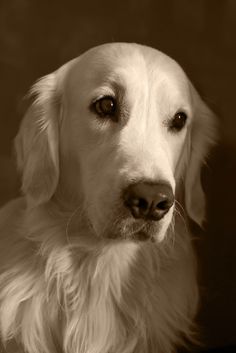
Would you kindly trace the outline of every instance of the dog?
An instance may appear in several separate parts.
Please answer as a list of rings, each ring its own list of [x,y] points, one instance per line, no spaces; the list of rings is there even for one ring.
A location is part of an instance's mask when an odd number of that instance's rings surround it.
[[[203,101],[181,67],[172,59],[156,49],[134,43],[110,43],[93,48],[36,82],[30,93],[34,101],[25,116],[15,140],[17,165],[22,177],[22,197],[9,202],[0,212],[0,333],[6,352],[51,353],[170,353],[195,338],[194,318],[199,304],[196,261],[191,236],[187,228],[189,218],[202,227],[205,217],[205,202],[201,182],[201,168],[216,137],[215,116]]]

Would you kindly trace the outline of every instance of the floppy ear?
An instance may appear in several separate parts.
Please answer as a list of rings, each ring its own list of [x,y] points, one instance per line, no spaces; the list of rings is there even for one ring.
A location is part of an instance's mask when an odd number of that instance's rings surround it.
[[[31,206],[35,206],[43,203],[49,200],[55,191],[58,181],[59,176],[58,145],[58,115],[59,113],[57,92],[56,91],[56,74],[52,73],[39,80],[33,87],[31,92],[36,98],[26,114],[21,125],[19,132],[15,140],[15,144],[17,159],[17,164],[19,169],[22,173],[22,190]]]
[[[193,92],[194,116],[189,137],[189,151],[188,160],[185,178],[185,202],[186,210],[191,219],[201,226],[202,226],[205,219],[205,197],[201,183],[201,170],[202,164],[206,162],[206,158],[208,154],[210,146],[214,144],[217,137],[216,130],[216,118],[214,114],[207,106],[196,91],[192,86]]]

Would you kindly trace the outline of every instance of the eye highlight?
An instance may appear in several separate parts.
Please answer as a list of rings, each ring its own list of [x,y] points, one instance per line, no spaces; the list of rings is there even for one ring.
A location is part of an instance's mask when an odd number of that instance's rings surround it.
[[[95,101],[92,105],[92,109],[99,117],[106,118],[115,118],[116,110],[117,112],[117,107],[116,100],[111,96],[105,96]]]
[[[182,112],[177,112],[172,119],[169,124],[169,130],[173,132],[178,132],[182,130],[185,125],[187,120],[187,116],[186,113]]]

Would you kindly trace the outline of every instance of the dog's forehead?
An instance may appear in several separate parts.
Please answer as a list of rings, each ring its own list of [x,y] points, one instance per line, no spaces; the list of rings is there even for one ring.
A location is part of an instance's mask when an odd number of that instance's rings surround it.
[[[146,46],[130,43],[109,43],[90,49],[75,60],[69,73],[67,79],[70,85],[77,86],[87,84],[94,86],[98,86],[110,80],[124,85],[131,84],[135,81],[142,84],[142,80],[156,83],[165,81],[177,86],[182,85],[187,85],[188,80],[184,72],[177,62],[162,52]]]

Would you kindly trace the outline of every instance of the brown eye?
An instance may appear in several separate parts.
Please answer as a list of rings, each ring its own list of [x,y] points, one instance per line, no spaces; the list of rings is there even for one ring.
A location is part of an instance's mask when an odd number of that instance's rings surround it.
[[[170,130],[174,132],[177,132],[181,130],[185,125],[187,119],[187,115],[183,112],[177,112],[174,117],[171,121],[169,127]]]
[[[105,117],[114,116],[116,112],[116,103],[114,98],[109,96],[105,97],[104,97],[96,101],[93,105],[96,115],[97,114],[101,117]]]

